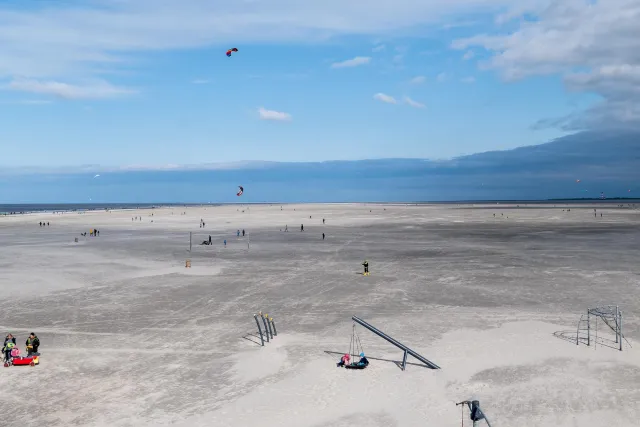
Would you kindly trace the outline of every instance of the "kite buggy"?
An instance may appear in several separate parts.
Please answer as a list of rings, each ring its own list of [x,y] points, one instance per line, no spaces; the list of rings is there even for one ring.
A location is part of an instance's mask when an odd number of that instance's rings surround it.
[[[3,363],[4,367],[17,366],[32,366],[39,365],[39,353],[33,353],[27,356],[21,356],[19,348],[12,342],[8,342],[5,346],[3,350]]]

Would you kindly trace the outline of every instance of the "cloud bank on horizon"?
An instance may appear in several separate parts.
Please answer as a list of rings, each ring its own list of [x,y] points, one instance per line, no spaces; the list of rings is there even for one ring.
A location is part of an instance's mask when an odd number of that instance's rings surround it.
[[[210,2],[199,0],[70,0],[63,2],[11,1],[0,4],[0,103],[10,106],[0,129],[4,165],[44,165],[83,164],[99,161],[108,164],[146,164],[230,162],[251,158],[290,161],[392,157],[444,158],[475,152],[534,144],[575,131],[587,129],[636,129],[640,127],[640,5],[637,0],[416,0],[330,1]],[[240,50],[229,59],[223,53],[236,45]]]

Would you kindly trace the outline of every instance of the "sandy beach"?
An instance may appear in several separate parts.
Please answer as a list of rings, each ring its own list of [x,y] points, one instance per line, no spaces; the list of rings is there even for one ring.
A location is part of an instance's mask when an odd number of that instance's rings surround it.
[[[40,213],[0,217],[0,330],[15,335],[21,348],[31,330],[41,339],[41,365],[0,370],[0,407],[22,426],[226,426],[233,427],[460,426],[460,401],[478,399],[493,427],[531,426],[558,427],[638,426],[640,411],[640,211],[599,205],[360,205],[354,204],[181,207],[86,213]],[[405,372],[398,367],[404,352],[360,326],[355,327],[371,365],[365,370],[338,369],[336,363],[349,348],[354,314],[441,366],[431,370],[410,356]],[[623,312],[623,352],[611,343],[613,332],[601,323],[591,346],[575,344],[577,322],[590,306],[617,304]],[[253,314],[262,311],[275,319],[278,335],[261,347]],[[369,259],[371,276],[362,276],[362,260]],[[101,232],[96,238],[87,234],[94,228]],[[199,245],[211,236],[212,246]],[[465,409],[464,425],[472,426]]]

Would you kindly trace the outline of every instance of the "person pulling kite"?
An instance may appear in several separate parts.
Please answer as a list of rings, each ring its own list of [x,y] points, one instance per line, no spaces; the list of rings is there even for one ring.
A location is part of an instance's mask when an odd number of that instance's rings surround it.
[[[238,52],[238,49],[234,47],[234,48],[227,50],[226,55],[228,56],[226,57],[231,57],[233,51],[234,52]]]
[[[244,190],[242,186],[239,186],[239,190],[237,194],[237,196],[241,196],[242,195]]]

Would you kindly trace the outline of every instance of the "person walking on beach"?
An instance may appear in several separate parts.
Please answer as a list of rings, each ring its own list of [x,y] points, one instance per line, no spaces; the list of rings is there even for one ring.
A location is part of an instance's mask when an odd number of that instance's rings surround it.
[[[242,236],[245,237],[245,231],[243,228],[242,232]]]
[[[237,237],[238,239],[240,235],[240,231],[238,228],[237,233]]]
[[[363,275],[369,275],[369,265],[368,260],[365,259],[363,263],[362,264],[364,267],[364,271]]]
[[[288,232],[288,227],[289,226],[285,225],[285,232]]]
[[[209,245],[213,244],[212,243],[212,237],[210,234],[208,240]]]
[[[304,231],[304,227],[302,223],[301,226],[301,231],[300,229],[301,232]]]
[[[323,221],[322,219],[323,222],[323,226],[325,224],[325,220],[323,217]]]
[[[322,239],[325,240],[325,234],[323,231],[322,235]]]
[[[224,246],[226,249],[227,243],[226,238],[224,241]]]

